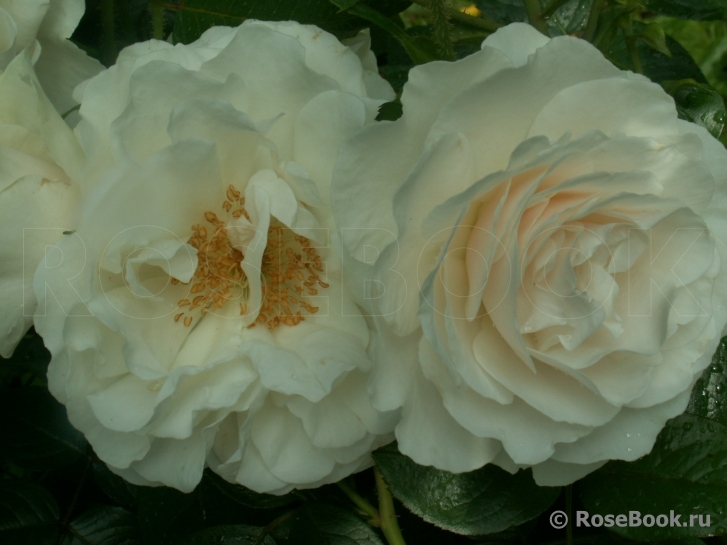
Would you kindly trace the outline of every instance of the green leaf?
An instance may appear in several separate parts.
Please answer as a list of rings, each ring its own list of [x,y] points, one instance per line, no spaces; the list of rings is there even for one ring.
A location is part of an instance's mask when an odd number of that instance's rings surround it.
[[[593,0],[570,0],[558,9],[552,16],[547,19],[548,28],[552,36],[563,35],[572,35],[582,30],[586,26],[591,9]]]
[[[715,420],[720,423],[727,426],[727,405],[724,398],[727,394],[727,336],[721,342],[712,360],[712,364],[704,372],[693,388],[687,412],[699,416]]]
[[[60,545],[138,545],[141,541],[136,516],[120,507],[101,506],[92,509],[77,518],[70,523],[71,533],[65,535]]]
[[[595,541],[593,545],[628,545],[638,543],[631,540],[628,540],[612,534],[608,533],[601,536]],[[698,538],[691,537],[681,539],[660,541],[650,541],[650,545],[704,545],[704,542]]]
[[[56,401],[44,387],[27,387],[14,389],[4,393],[0,402],[0,414],[13,416],[0,419],[0,436],[5,438],[0,445],[0,456],[25,469],[45,471],[66,466],[76,461],[86,453],[86,442],[82,434],[72,427],[67,418],[65,407]]]
[[[705,84],[700,84],[691,79],[676,81],[668,81],[662,82],[662,86],[674,98],[680,118],[700,125],[705,128],[716,138],[720,138],[725,122],[725,106],[723,98],[713,89]]]
[[[109,470],[105,463],[96,460],[93,465],[94,478],[100,489],[111,499],[122,506],[135,511],[137,503],[137,491],[139,487],[129,483],[121,477],[115,474]]]
[[[715,20],[727,18],[727,0],[647,0],[646,5],[648,10],[656,13],[685,19],[708,20]]]
[[[32,331],[24,337],[16,348],[12,356],[8,359],[0,358],[0,383],[7,383],[16,378],[25,379],[24,382],[36,381],[39,385],[45,385],[47,369],[51,356],[43,343],[42,338]]]
[[[389,485],[392,494],[413,512],[427,521],[450,531],[466,535],[480,535],[498,532],[532,519],[550,507],[560,493],[560,489],[552,487],[538,487],[534,482],[530,471],[520,471],[513,476],[494,465],[487,465],[481,469],[468,473],[454,474],[431,467],[419,466],[409,458],[399,453],[395,446],[390,445],[374,452],[374,459]]]
[[[239,26],[245,19],[257,19],[271,21],[294,20],[304,24],[312,24],[329,31],[355,30],[367,26],[363,22],[347,12],[341,13],[339,9],[327,0],[185,0],[178,4],[164,4],[169,8],[177,11],[173,34],[176,42],[189,43],[197,39],[205,31],[214,25]]]
[[[667,33],[685,47],[705,75],[708,83],[723,95],[727,95],[727,73],[723,69],[727,60],[727,21],[691,21],[664,17],[660,17],[656,19]]]
[[[698,66],[687,51],[673,38],[666,36],[666,46],[671,53],[670,57],[650,46],[642,40],[636,40],[636,48],[642,63],[645,75],[655,82],[660,83],[669,80],[693,79],[699,83],[706,83],[706,79]],[[618,67],[627,70],[634,70],[623,36],[619,32],[615,39],[602,49],[605,55]],[[645,26],[637,21],[633,26],[636,35],[644,31]]]
[[[475,0],[476,7],[500,24],[506,25],[515,22],[523,22],[527,20],[527,16],[524,5],[523,0]]]
[[[333,505],[317,502],[310,502],[295,511],[281,524],[272,531],[277,542],[282,545],[384,545],[375,531],[352,512]]]
[[[358,2],[347,10],[348,13],[370,22],[376,25],[387,32],[399,41],[415,64],[422,64],[434,60],[438,58],[437,49],[433,41],[428,36],[412,36],[399,24],[375,9],[361,2]],[[346,5],[348,0],[330,0],[332,4],[339,6]]]
[[[137,492],[138,502],[137,509],[139,524],[144,540],[159,545],[176,545],[183,538],[201,529],[203,524],[203,516],[193,493],[185,494],[174,489],[163,487],[139,487]]]
[[[44,488],[36,484],[19,481],[12,481],[2,480],[0,484],[0,543],[18,545],[46,545],[55,544],[57,532],[56,524],[59,518],[59,510],[55,500]]]
[[[613,527],[608,529],[628,537],[639,540],[671,539],[692,536],[696,537],[714,534],[720,528],[723,532],[727,522],[727,426],[710,419],[690,414],[685,414],[669,422],[659,436],[651,453],[635,462],[612,461],[579,483],[580,496],[590,514],[627,514],[631,511],[655,515],[681,515],[680,526],[657,526]],[[700,519],[690,517],[702,515],[702,523],[710,522],[708,527],[700,526]]]
[[[656,23],[650,23],[637,35],[634,37],[644,40],[650,47],[667,56],[667,57],[671,57],[671,53],[666,43],[666,36],[662,27]]]
[[[183,545],[207,545],[214,544],[257,545],[275,545],[275,540],[270,536],[266,536],[260,541],[259,537],[264,528],[242,525],[227,525],[208,528],[194,534],[180,544]]]
[[[200,491],[205,490],[212,493],[220,495],[224,500],[232,505],[262,509],[276,509],[288,506],[299,501],[299,498],[292,494],[278,496],[254,492],[240,485],[233,484],[226,481],[211,471],[206,470],[200,487]]]

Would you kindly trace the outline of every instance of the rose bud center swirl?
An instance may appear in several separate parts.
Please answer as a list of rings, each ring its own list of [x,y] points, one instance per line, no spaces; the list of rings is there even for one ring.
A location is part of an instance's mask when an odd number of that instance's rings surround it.
[[[265,323],[270,331],[282,325],[295,326],[304,320],[305,316],[317,313],[319,309],[303,299],[308,296],[317,296],[320,287],[324,289],[330,286],[320,278],[324,271],[321,258],[309,239],[292,231],[272,217],[266,247],[263,254],[261,270],[262,282],[262,301],[256,320],[247,327],[251,328]],[[209,211],[204,213],[205,224],[192,225],[193,234],[187,242],[198,251],[198,264],[190,283],[189,297],[177,302],[181,311],[174,316],[174,321],[191,327],[195,316],[203,317],[207,312],[220,310],[231,299],[241,300],[239,314],[243,316],[248,314],[249,284],[247,276],[242,267],[244,254],[228,237],[226,223],[219,218],[215,212]],[[245,208],[245,198],[230,184],[222,208],[234,219],[244,216],[249,222],[250,218]],[[172,285],[180,284],[179,279],[171,278]]]

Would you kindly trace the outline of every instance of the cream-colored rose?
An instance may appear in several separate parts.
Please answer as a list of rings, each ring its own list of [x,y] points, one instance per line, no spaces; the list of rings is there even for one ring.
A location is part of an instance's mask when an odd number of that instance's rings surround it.
[[[391,439],[395,415],[383,415],[372,409],[367,395],[369,328],[343,285],[340,261],[334,251],[329,186],[339,144],[375,118],[379,105],[394,96],[390,87],[366,66],[369,54],[367,34],[356,39],[359,55],[319,28],[297,24],[249,21],[238,28],[212,28],[193,44],[175,47],[158,41],[135,44],[122,52],[116,65],[80,87],[82,120],[75,129],[88,157],[80,182],[86,192],[77,231],[55,245],[65,259],[57,268],[48,256],[34,278],[37,293],[49,292],[46,315],[36,318],[36,326],[53,356],[49,371],[49,388],[67,406],[69,418],[113,471],[136,483],[168,485],[187,492],[195,487],[206,464],[228,480],[261,492],[279,493],[334,482],[371,464],[370,451]]]
[[[81,82],[100,72],[103,67],[98,61],[90,57],[69,40],[84,13],[85,7],[85,0],[0,0],[0,69],[4,70],[16,55],[26,49],[30,52],[38,78],[45,92],[59,112],[64,113],[77,104],[72,97],[73,90]]]
[[[711,359],[727,321],[727,151],[702,128],[678,119],[672,98],[643,76],[618,70],[588,43],[571,37],[547,39],[527,25],[516,24],[500,30],[486,40],[481,51],[455,63],[435,62],[412,70],[402,98],[404,113],[399,120],[367,127],[343,146],[334,176],[333,203],[354,272],[371,263],[368,275],[348,275],[379,325],[378,357],[371,387],[375,407],[383,411],[404,407],[396,433],[400,450],[419,463],[461,473],[491,462],[511,471],[531,465],[538,484],[569,484],[611,459],[633,460],[649,452],[664,422],[685,409],[692,385]]]
[[[80,191],[71,178],[82,169],[83,154],[73,134],[47,99],[34,74],[28,53],[22,53],[15,57],[0,75],[0,309],[0,356],[9,357],[19,341],[32,324],[33,315],[39,312],[32,285],[33,273],[44,254],[46,246],[55,243],[65,231],[75,227]]]

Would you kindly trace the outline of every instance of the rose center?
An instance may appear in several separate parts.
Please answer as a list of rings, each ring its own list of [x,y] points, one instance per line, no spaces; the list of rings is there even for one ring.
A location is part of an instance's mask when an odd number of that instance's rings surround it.
[[[263,253],[261,267],[262,300],[256,320],[248,327],[252,328],[259,324],[266,324],[270,331],[282,325],[293,326],[304,320],[306,315],[318,313],[319,308],[306,301],[306,297],[318,295],[318,289],[330,287],[320,278],[324,268],[320,257],[309,239],[292,231],[272,217],[266,247]],[[232,299],[240,300],[239,315],[247,315],[250,286],[242,265],[245,255],[239,248],[235,247],[228,236],[226,222],[219,219],[216,213],[208,211],[203,215],[206,223],[192,225],[192,235],[187,242],[198,251],[198,264],[190,283],[190,294],[195,297],[180,300],[177,305],[183,311],[175,315],[174,320],[190,327],[196,317],[200,318],[208,312],[219,310]],[[230,184],[222,209],[232,218],[250,218],[245,208],[245,198]],[[176,278],[171,281],[176,285],[180,283]]]

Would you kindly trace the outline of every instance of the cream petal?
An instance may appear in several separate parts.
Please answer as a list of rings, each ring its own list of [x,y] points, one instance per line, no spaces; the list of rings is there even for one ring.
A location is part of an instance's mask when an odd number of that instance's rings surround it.
[[[506,55],[516,68],[524,65],[528,62],[528,58],[540,48],[547,44],[550,40],[531,25],[522,23],[514,23],[499,29],[484,40],[482,44],[482,49],[489,48],[495,49]]]
[[[439,393],[432,383],[425,379],[418,370],[412,381],[407,402],[402,411],[402,419],[395,431],[399,450],[420,465],[427,465],[453,472],[461,472],[472,471],[492,461],[502,447],[497,440],[477,437],[466,430],[445,410]]]
[[[275,31],[262,24],[247,24],[240,27],[229,45],[213,59],[206,62],[200,69],[201,74],[223,81],[233,72],[245,75],[245,85],[247,101],[245,111],[253,113],[255,122],[285,114],[268,132],[268,136],[278,147],[282,156],[291,157],[295,119],[304,106],[315,96],[330,89],[334,89],[338,86],[332,79],[309,68],[305,62],[306,50],[298,40]],[[289,81],[296,81],[293,93]],[[248,43],[255,43],[256,48],[249,48]]]
[[[151,448],[143,459],[133,463],[131,467],[142,477],[153,483],[158,483],[175,488],[185,493],[192,492],[202,478],[207,450],[208,450],[206,442],[200,431],[185,440],[167,439],[154,439]]]
[[[618,77],[622,73],[589,44],[576,38],[561,37],[552,40],[537,50],[526,65],[516,70],[501,70],[486,80],[472,85],[451,99],[438,113],[437,121],[433,124],[430,135],[435,136],[443,133],[460,132],[466,135],[474,149],[481,150],[476,156],[476,172],[479,176],[505,168],[511,153],[526,138],[534,117],[560,91],[580,82]],[[479,97],[488,96],[488,101],[482,101]],[[505,126],[509,129],[504,132],[500,128]]]
[[[532,467],[534,482],[539,486],[553,486],[560,487],[569,485],[598,469],[608,462],[604,461],[588,464],[568,464],[559,462],[552,460],[548,460]]]
[[[260,453],[271,474],[285,482],[295,484],[305,484],[325,478],[336,467],[331,453],[315,447],[305,433],[303,426],[299,420],[284,408],[278,408],[268,404],[256,417],[252,427],[251,438]]]
[[[644,409],[633,409],[623,408],[611,422],[596,429],[590,434],[573,443],[557,445],[553,460],[564,463],[587,464],[613,459],[633,461],[650,452],[659,433],[669,419],[679,415],[685,410],[689,400],[690,389],[687,389],[674,398],[664,403]]]
[[[260,453],[252,441],[247,446],[241,463],[239,472],[236,477],[236,481],[246,487],[258,493],[267,493],[279,495],[285,494],[295,488],[294,485],[288,483],[275,477],[266,466]]]
[[[61,113],[67,112],[77,104],[73,97],[73,92],[77,85],[101,72],[104,67],[95,59],[89,56],[69,40],[60,40],[46,41],[41,39],[42,52],[35,66],[39,81],[54,107]]]
[[[295,122],[292,159],[305,168],[316,185],[325,205],[330,202],[330,188],[334,165],[341,144],[363,127],[366,122],[365,104],[354,95],[334,90],[330,90],[319,94],[301,109]]]
[[[232,409],[258,377],[251,367],[243,364],[238,360],[215,363],[204,367],[186,368],[176,368],[168,382],[176,382],[174,392],[165,392],[166,384],[159,393],[160,402],[166,394],[166,400],[157,404],[153,421],[148,431],[155,436],[182,440],[193,435],[195,427],[201,417],[214,411],[221,410],[223,414]]]
[[[673,99],[658,85],[644,78],[634,75],[626,77],[619,73],[619,77],[595,81],[584,81],[560,90],[536,116],[529,130],[528,136],[544,135],[552,140],[556,140],[569,131],[574,139],[589,131],[598,130],[610,136],[621,134],[658,140],[665,135],[673,135],[676,131],[676,110]]]
[[[573,442],[591,431],[589,427],[553,421],[518,398],[514,398],[507,404],[496,402],[482,396],[465,383],[455,385],[451,377],[426,342],[421,343],[420,359],[424,373],[431,382],[437,385],[447,411],[461,426],[477,437],[497,439],[501,442],[510,459],[519,464],[531,465],[547,459],[553,454],[555,442]],[[487,419],[480,416],[488,415]]]

